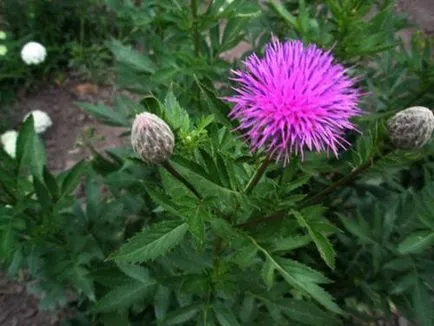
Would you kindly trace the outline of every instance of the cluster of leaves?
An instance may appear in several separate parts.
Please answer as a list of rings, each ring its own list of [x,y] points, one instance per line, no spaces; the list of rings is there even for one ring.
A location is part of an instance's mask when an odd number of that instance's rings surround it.
[[[78,308],[75,323],[113,325],[347,325],[390,318],[398,311],[423,326],[432,326],[433,319],[434,258],[432,252],[434,241],[434,188],[433,143],[419,150],[395,151],[387,141],[384,119],[409,105],[433,106],[433,96],[428,91],[433,79],[434,65],[428,39],[416,34],[409,50],[399,44],[393,33],[403,25],[402,19],[392,14],[391,1],[342,0],[269,2],[266,8],[251,0],[217,0],[208,2],[171,0],[145,1],[134,4],[111,0],[110,4],[125,27],[135,23],[136,48],[117,39],[108,44],[116,59],[119,86],[144,94],[139,104],[126,97],[115,98],[113,109],[101,104],[78,103],[80,107],[100,121],[110,125],[129,128],[136,113],[147,111],[157,114],[169,124],[176,136],[175,152],[170,159],[171,166],[198,191],[198,196],[162,167],[145,165],[128,146],[94,153],[91,158],[56,176],[47,171],[43,147],[29,120],[20,128],[16,160],[0,151],[0,245],[0,255],[11,276],[21,271],[40,281],[31,289],[45,295],[41,304],[48,308],[69,304]],[[218,98],[231,88],[227,77],[231,64],[222,59],[223,54],[245,40],[259,51],[272,32],[335,48],[337,56],[364,77],[359,83],[369,94],[363,105],[368,114],[358,120],[362,134],[348,135],[354,146],[338,160],[323,155],[307,153],[303,162],[294,157],[286,168],[274,162],[252,191],[246,191],[263,158],[250,152],[227,118],[228,106]],[[375,8],[378,14],[367,16]]]

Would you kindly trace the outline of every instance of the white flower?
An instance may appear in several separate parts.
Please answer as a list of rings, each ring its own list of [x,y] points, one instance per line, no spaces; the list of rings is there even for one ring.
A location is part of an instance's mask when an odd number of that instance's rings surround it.
[[[5,151],[12,157],[15,158],[16,154],[16,145],[18,136],[18,132],[14,130],[9,130],[4,133],[0,136],[1,142]]]
[[[2,45],[0,45],[0,56],[4,56],[6,54],[8,50],[6,46]]]
[[[33,117],[34,121],[34,127],[35,131],[39,134],[45,132],[51,125],[52,127],[52,121],[48,114],[45,112],[39,110],[36,110],[32,111],[27,114],[26,115],[23,120],[24,122],[30,115],[30,113]]]
[[[0,40],[5,40],[6,38],[6,33],[5,32],[0,30]]]
[[[47,52],[44,46],[39,43],[35,42],[30,42],[26,44],[25,44],[21,51],[21,57],[24,62],[28,65],[36,65],[41,63],[45,60],[47,53]]]

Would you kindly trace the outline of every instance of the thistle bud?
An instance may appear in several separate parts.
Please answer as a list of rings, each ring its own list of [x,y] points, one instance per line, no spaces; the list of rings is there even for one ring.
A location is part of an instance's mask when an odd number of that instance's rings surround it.
[[[132,126],[131,141],[134,150],[140,157],[143,161],[151,163],[160,163],[166,161],[172,154],[174,146],[174,135],[169,126],[161,119],[157,116],[153,114],[145,112],[137,115]]]
[[[404,149],[408,149],[421,147],[428,142],[434,129],[434,116],[431,110],[424,107],[416,106],[418,107],[411,107],[399,112],[390,119],[388,120],[387,125],[390,140],[397,148]]]

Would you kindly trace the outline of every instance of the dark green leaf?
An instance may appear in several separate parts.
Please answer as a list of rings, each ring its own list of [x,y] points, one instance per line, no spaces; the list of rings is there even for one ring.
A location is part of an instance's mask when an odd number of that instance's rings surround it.
[[[399,244],[397,249],[399,253],[404,254],[412,254],[419,253],[424,250],[425,250],[434,244],[434,232],[428,231],[421,231],[413,233],[409,236]]]
[[[141,54],[137,51],[133,50],[130,46],[125,46],[120,42],[116,40],[112,40],[108,45],[108,46],[115,56],[117,61],[130,67],[140,72],[154,73],[156,68],[155,65],[148,57],[143,54]]]
[[[221,303],[216,303],[213,307],[216,317],[218,321],[221,326],[235,326],[240,325],[233,313],[230,309],[223,304]]]
[[[41,140],[34,130],[34,122],[33,117],[34,116],[30,115],[23,124],[20,129],[17,141],[17,154],[16,152],[17,160],[20,165],[20,170],[24,171],[28,169],[33,175],[33,176],[39,178],[42,182],[43,178],[43,168],[46,163],[46,156],[44,146]]]
[[[86,170],[88,166],[86,162],[84,161],[80,161],[66,173],[63,179],[62,185],[61,188],[61,195],[63,196],[67,195],[72,192],[76,188],[80,181],[81,177],[84,173]]]
[[[118,112],[113,111],[112,109],[108,107],[103,104],[93,104],[82,102],[77,102],[76,104],[78,107],[92,116],[97,120],[105,124],[113,126],[126,127],[130,127],[131,124],[127,117],[123,115]]]
[[[166,318],[167,314],[170,304],[171,293],[170,289],[160,285],[158,288],[154,297],[154,310],[157,321],[160,321]]]
[[[154,225],[150,228],[144,230],[133,237],[125,244],[118,251],[112,258],[117,261],[125,261],[133,263],[142,262],[155,259],[159,256],[166,254],[169,250],[178,245],[182,240],[188,228],[188,224],[177,221],[165,221]]]
[[[202,306],[200,305],[195,304],[185,307],[181,308],[174,312],[169,314],[163,322],[162,324],[165,325],[176,325],[183,324],[192,319],[200,310]]]
[[[130,307],[134,303],[138,302],[148,295],[150,291],[156,283],[155,281],[150,279],[148,283],[144,283],[135,281],[115,288],[109,292],[96,303],[92,310],[95,312],[108,312]]]
[[[335,269],[335,260],[336,254],[331,243],[330,242],[327,237],[326,237],[321,233],[316,231],[311,227],[303,216],[303,215],[298,212],[294,211],[293,213],[297,219],[300,225],[306,228],[308,232],[315,244],[322,258],[331,269]]]

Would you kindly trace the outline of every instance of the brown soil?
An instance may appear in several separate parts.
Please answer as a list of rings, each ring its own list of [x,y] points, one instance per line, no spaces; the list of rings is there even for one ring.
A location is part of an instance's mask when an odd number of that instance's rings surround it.
[[[48,160],[48,165],[51,171],[58,172],[69,168],[74,165],[77,161],[87,156],[88,152],[84,147],[78,146],[77,140],[83,135],[86,130],[94,129],[98,139],[92,144],[99,149],[114,147],[121,145],[123,140],[119,136],[124,131],[123,129],[110,127],[97,122],[89,117],[88,115],[79,109],[76,103],[81,101],[91,103],[102,103],[110,105],[114,95],[114,89],[106,86],[100,87],[92,84],[73,81],[68,81],[60,86],[54,84],[26,96],[21,96],[17,104],[17,111],[22,113],[17,118],[16,124],[19,124],[24,115],[30,111],[35,110],[46,111],[53,121],[53,125],[42,135],[46,148]]]
[[[70,81],[61,86],[57,85],[51,85],[46,88],[32,94],[24,96],[17,102],[17,125],[25,114],[32,110],[41,110],[47,112],[53,120],[53,126],[42,136],[46,146],[49,168],[53,171],[61,171],[70,167],[80,159],[86,157],[88,153],[85,149],[76,146],[77,137],[87,128],[95,128],[96,133],[103,138],[94,145],[99,149],[109,148],[120,145],[124,140],[119,135],[124,131],[119,128],[114,128],[103,125],[93,120],[87,115],[78,109],[74,102],[79,101],[91,102],[95,103],[101,101],[110,105],[114,92],[111,87],[97,87],[93,85]],[[26,293],[24,285],[7,279],[0,273],[0,326],[7,326],[42,326],[57,325],[59,318],[48,313],[38,311],[38,300],[32,296]],[[418,25],[428,33],[434,33],[434,0],[400,0],[397,5],[397,9],[408,13],[410,21]],[[246,49],[246,44],[242,44],[240,48],[227,54],[227,59],[232,59]],[[404,38],[408,40],[412,32],[411,30],[401,34]]]
[[[46,312],[42,312],[38,311],[38,299],[26,293],[24,284],[20,284],[7,280],[4,274],[0,273],[0,325],[5,326],[28,326],[32,325],[37,326],[48,326],[57,324],[59,320],[59,316]]]

